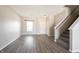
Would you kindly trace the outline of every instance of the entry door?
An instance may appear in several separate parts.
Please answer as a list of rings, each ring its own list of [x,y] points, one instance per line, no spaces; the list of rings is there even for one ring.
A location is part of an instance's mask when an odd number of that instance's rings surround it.
[[[35,21],[30,20],[26,21],[26,30],[28,34],[32,34],[34,30],[34,22]]]

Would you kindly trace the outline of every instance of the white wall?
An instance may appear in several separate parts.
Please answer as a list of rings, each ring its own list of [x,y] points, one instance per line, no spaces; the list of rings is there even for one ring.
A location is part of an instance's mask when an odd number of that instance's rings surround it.
[[[37,34],[47,34],[47,20],[45,16],[40,16],[42,17],[38,17],[37,20]]]
[[[73,52],[79,52],[79,16],[76,21],[73,23],[69,29],[70,31],[70,51]]]
[[[64,8],[64,10],[54,16],[55,24],[55,26],[59,24],[57,23],[60,23],[64,18],[68,16],[69,10],[68,8]]]
[[[0,6],[0,49],[4,48],[6,46],[12,42],[13,41],[17,39],[18,37],[19,39],[20,33],[21,30],[19,29],[21,28],[20,25],[21,27],[20,20],[19,16],[15,15],[17,14],[13,12],[9,7],[5,6]]]
[[[51,16],[47,17],[47,32],[48,36],[54,36],[54,22],[55,24],[54,20],[55,22],[54,16]]]

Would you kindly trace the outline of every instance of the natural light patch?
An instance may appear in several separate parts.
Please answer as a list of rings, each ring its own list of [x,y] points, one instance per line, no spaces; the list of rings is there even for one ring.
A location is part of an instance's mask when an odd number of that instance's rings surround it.
[[[34,43],[34,38],[32,36],[28,36],[28,37],[27,36],[25,41],[25,46],[27,46],[28,48],[32,48]],[[29,47],[28,47],[29,46]]]
[[[33,32],[33,21],[28,21],[26,22],[27,32]]]

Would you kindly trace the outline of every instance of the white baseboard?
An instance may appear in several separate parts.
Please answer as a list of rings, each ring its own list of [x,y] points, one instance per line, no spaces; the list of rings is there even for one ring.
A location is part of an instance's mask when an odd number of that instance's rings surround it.
[[[79,51],[79,50],[76,50],[74,51],[70,49],[68,50],[72,53],[78,53]]]
[[[20,37],[20,36],[15,39],[11,41],[5,45],[1,48],[0,47],[0,51],[6,47],[14,41]]]

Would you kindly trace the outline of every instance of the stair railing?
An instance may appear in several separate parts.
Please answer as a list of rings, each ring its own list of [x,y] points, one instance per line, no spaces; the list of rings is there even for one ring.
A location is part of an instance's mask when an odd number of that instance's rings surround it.
[[[77,18],[77,16],[75,14],[76,14],[77,11],[79,10],[77,10],[78,7],[75,8],[68,16],[63,19],[62,19],[62,21],[58,23],[54,28],[54,34],[55,34],[55,42],[56,40],[59,39],[61,33],[62,34],[70,26],[70,24],[72,24],[72,23],[75,20],[75,18]],[[75,16],[74,16],[75,15]]]

